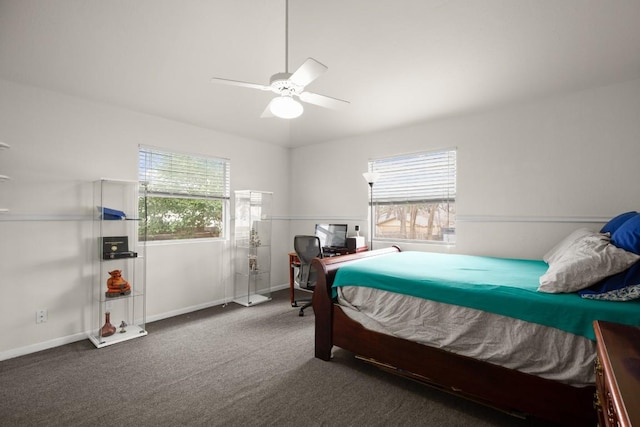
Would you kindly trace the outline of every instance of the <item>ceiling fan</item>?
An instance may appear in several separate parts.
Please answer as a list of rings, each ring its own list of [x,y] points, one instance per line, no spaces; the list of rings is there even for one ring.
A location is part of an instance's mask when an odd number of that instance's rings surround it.
[[[285,72],[275,74],[271,76],[269,85],[265,85],[214,77],[210,81],[217,83],[257,89],[265,91],[271,91],[279,95],[271,100],[260,117],[278,117],[288,119],[296,118],[302,114],[304,108],[294,97],[298,98],[304,102],[327,108],[337,109],[347,106],[350,102],[339,99],[306,91],[305,88],[329,68],[312,58],[307,58],[303,64],[293,73],[288,73],[288,0],[285,0]]]

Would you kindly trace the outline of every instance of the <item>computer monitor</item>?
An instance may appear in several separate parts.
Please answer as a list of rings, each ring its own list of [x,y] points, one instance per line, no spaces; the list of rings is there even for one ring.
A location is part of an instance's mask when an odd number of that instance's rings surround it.
[[[322,248],[344,248],[348,245],[346,244],[347,234],[347,224],[316,224],[315,229],[315,234],[320,240]]]

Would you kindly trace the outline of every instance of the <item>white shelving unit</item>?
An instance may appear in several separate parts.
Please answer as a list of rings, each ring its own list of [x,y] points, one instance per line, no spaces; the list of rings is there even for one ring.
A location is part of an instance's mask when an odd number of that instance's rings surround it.
[[[92,292],[92,317],[89,338],[96,347],[100,348],[147,335],[146,326],[146,269],[145,246],[139,242],[146,240],[146,187],[135,181],[127,181],[102,179],[94,182],[94,231],[92,240],[94,265]],[[120,293],[108,293],[107,281],[114,270],[120,270],[122,278],[128,282],[131,288]],[[102,331],[107,316],[109,312],[110,322],[116,329],[113,334],[105,336]],[[110,209],[123,213],[122,218],[118,215],[109,216]]]
[[[271,264],[271,249],[272,193],[268,192],[248,190],[235,191],[235,225],[234,229],[235,251],[235,267],[234,296],[233,301],[247,307],[271,300],[270,268]]]
[[[0,151],[8,150],[10,147],[7,143],[0,142]],[[3,182],[7,181],[11,179],[10,177],[6,175],[0,174],[0,183]],[[0,214],[8,212],[10,210],[7,208],[5,208],[0,205]]]

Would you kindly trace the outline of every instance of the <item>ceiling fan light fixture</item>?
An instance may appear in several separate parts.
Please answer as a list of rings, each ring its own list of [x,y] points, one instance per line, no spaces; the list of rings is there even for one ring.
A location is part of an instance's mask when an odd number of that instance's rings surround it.
[[[303,113],[304,109],[301,103],[297,101],[290,96],[287,95],[283,95],[272,100],[269,106],[270,111],[274,116],[285,119],[291,119],[299,117]]]

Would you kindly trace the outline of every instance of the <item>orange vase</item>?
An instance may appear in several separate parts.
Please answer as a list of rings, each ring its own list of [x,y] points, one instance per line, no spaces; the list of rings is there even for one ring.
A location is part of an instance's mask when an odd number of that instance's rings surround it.
[[[106,312],[105,315],[105,322],[104,326],[100,329],[100,334],[102,337],[106,337],[110,336],[114,334],[116,330],[116,327],[110,323],[110,312]]]

